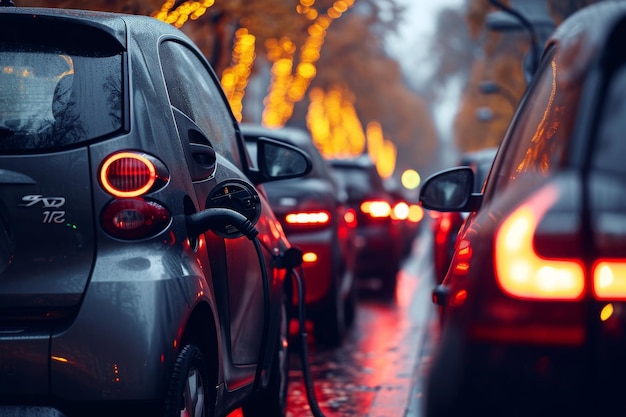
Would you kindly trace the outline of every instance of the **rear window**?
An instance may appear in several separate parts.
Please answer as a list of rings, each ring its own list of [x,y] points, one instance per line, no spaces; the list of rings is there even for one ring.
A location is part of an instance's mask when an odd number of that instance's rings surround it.
[[[63,147],[109,135],[122,129],[122,55],[110,53],[98,54],[39,47],[26,46],[9,42],[1,42],[0,50],[0,152],[50,149]]]
[[[365,168],[355,167],[350,167],[343,165],[333,165],[334,176],[343,189],[347,190],[351,199],[361,199],[378,192],[384,192],[384,186],[380,177],[372,171]],[[376,170],[373,166],[371,170]]]

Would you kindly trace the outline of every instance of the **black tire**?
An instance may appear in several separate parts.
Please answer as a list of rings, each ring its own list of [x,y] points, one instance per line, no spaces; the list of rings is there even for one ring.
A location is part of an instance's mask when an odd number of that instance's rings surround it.
[[[332,295],[326,306],[316,313],[313,319],[314,329],[314,335],[316,344],[326,347],[333,348],[340,346],[343,342],[346,331],[346,324],[344,302],[339,293],[337,288],[333,288]]]
[[[272,365],[269,377],[268,385],[254,393],[250,399],[243,405],[242,409],[244,417],[284,417],[286,414],[288,394],[289,374],[289,318],[288,311],[290,311],[289,300],[291,299],[284,293],[281,308],[279,330]]]
[[[210,382],[207,367],[200,349],[194,345],[186,345],[181,351],[178,356],[173,370],[169,388],[165,403],[165,417],[180,417],[183,411],[188,411],[186,415],[208,417],[214,416],[214,401],[209,390]]]
[[[346,330],[354,324],[356,317],[358,298],[358,292],[356,287],[356,283],[353,281],[347,298],[344,301],[344,316]]]
[[[380,295],[382,300],[387,301],[391,301],[395,300],[396,295],[397,281],[397,276],[400,268],[391,268],[382,278],[382,285],[380,291]]]

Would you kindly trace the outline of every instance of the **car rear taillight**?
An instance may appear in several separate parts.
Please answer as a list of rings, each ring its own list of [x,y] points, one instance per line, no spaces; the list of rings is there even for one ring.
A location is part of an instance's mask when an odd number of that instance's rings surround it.
[[[163,164],[155,158],[148,155],[132,151],[126,151],[113,154],[106,158],[100,168],[99,176],[102,187],[110,194],[116,197],[125,198],[137,197],[152,191],[161,187],[168,182],[168,178],[167,171]]]
[[[285,221],[288,225],[292,226],[311,225],[315,226],[326,225],[330,223],[331,217],[329,212],[325,211],[316,211],[312,212],[296,212],[290,213],[285,216]]]
[[[547,211],[554,205],[558,197],[558,191],[556,187],[549,186],[544,188],[515,210],[505,219],[496,233],[495,242],[495,266],[497,281],[504,292],[512,296],[528,299],[559,300],[577,300],[581,299],[585,290],[585,279],[583,262],[578,259],[553,259],[538,255],[534,246],[535,233],[541,220]]]
[[[408,217],[409,221],[414,222],[412,223],[417,223],[421,222],[424,217],[424,209],[420,206],[416,204],[411,204],[409,207],[409,213]]]
[[[129,198],[125,199],[112,200],[104,209],[101,216],[101,223],[103,228],[107,233],[115,238],[133,240],[151,237],[157,234],[166,228],[169,224],[171,220],[170,212],[162,205],[154,201],[147,200],[140,198]]]
[[[593,290],[596,298],[602,300],[626,300],[626,259],[607,259],[597,261],[593,267]]]
[[[354,209],[350,208],[345,211],[345,212],[343,216],[344,221],[346,225],[350,228],[354,228],[356,227],[358,223],[357,219],[356,212]]]
[[[391,205],[387,201],[381,200],[368,200],[362,202],[360,206],[361,212],[367,215],[372,218],[387,218],[391,216],[392,210]]]
[[[393,207],[391,214],[392,219],[397,220],[407,220],[409,216],[409,212],[410,208],[408,204],[405,202],[397,202]]]
[[[142,198],[145,194],[156,191],[165,186],[169,180],[168,171],[164,164],[154,157],[146,154],[133,151],[122,151],[108,156],[100,166],[99,176],[101,187],[115,198],[103,208],[101,215],[101,224],[106,233],[115,238],[129,240],[134,240],[152,237],[163,231],[171,223],[171,214],[165,206],[154,200]]]

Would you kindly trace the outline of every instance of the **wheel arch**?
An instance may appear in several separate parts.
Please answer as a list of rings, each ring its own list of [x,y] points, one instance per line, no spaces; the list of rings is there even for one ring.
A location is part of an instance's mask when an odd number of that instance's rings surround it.
[[[202,302],[196,305],[187,320],[179,345],[179,350],[189,344],[196,345],[201,351],[207,365],[211,383],[217,385],[219,378],[219,371],[220,355],[218,335],[215,318],[212,310],[208,303]]]

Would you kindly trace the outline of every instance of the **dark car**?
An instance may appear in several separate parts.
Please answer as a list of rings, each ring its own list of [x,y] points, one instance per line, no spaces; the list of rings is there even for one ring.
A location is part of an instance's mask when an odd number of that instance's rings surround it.
[[[347,194],[349,206],[356,215],[356,232],[354,237],[356,252],[355,279],[369,289],[374,289],[375,293],[383,299],[393,299],[395,295],[398,274],[403,256],[404,242],[399,223],[392,218],[392,208],[396,200],[387,190],[371,158],[365,155],[354,158],[344,159],[329,159],[333,174]]]
[[[277,266],[290,247],[266,199],[251,184],[306,174],[311,161],[303,151],[277,142],[259,141],[258,171],[251,168],[238,126],[211,67],[189,38],[172,26],[148,17],[74,10],[1,7],[0,16],[0,274],[0,415],[63,415],[222,416],[241,406],[245,416],[284,415],[288,377],[288,312],[292,296],[286,268]],[[299,159],[299,165],[286,165],[277,153]]]
[[[626,49],[626,2],[604,1],[581,9],[562,23],[547,42],[538,71],[534,75],[504,137],[482,193],[474,193],[474,174],[470,167],[455,168],[436,174],[422,186],[420,198],[426,209],[471,212],[458,235],[455,252],[443,284],[434,290],[434,299],[443,307],[443,324],[426,386],[426,413],[429,417],[459,415],[506,416],[611,416],[626,415],[626,234],[626,139]]]
[[[354,256],[352,233],[352,225],[346,221],[345,216],[348,208],[339,186],[330,172],[331,168],[314,144],[309,133],[304,130],[293,127],[271,129],[255,124],[242,124],[241,128],[246,142],[250,147],[250,151],[254,152],[257,140],[263,137],[281,141],[303,149],[312,159],[313,167],[310,173],[301,178],[281,180],[263,185],[269,201],[291,244],[303,251],[303,269],[306,291],[305,296],[307,316],[313,322],[315,341],[330,346],[341,345],[346,330],[354,321],[356,309],[356,286],[353,278]]]
[[[435,276],[438,285],[442,282],[448,269],[454,250],[457,234],[463,222],[467,217],[467,213],[457,212],[434,212],[433,220],[431,221],[431,225],[433,233],[433,252]],[[487,148],[479,150],[465,153],[461,156],[458,166],[469,166],[475,173],[473,193],[480,193],[498,148]]]

